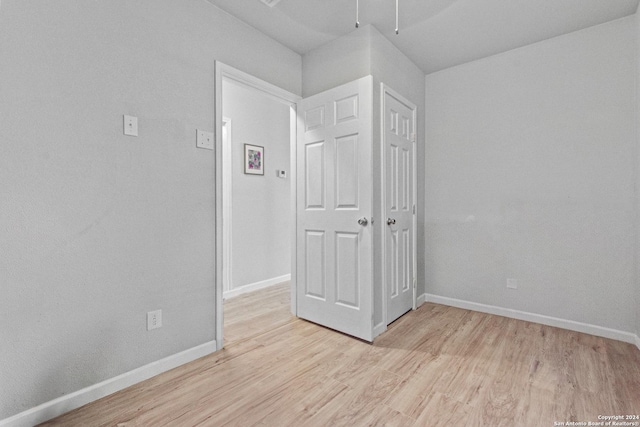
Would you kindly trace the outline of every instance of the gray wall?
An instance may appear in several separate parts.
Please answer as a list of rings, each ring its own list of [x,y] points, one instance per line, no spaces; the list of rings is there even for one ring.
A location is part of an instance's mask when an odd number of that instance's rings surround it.
[[[426,169],[426,292],[438,295],[561,318],[631,332],[635,330],[637,284],[635,270],[636,205],[634,188],[637,162],[636,135],[635,64],[636,60],[635,17],[629,17],[426,76],[427,126]],[[506,278],[518,279],[519,290],[506,290]]]
[[[195,128],[214,129],[214,59],[220,60],[295,93],[301,92],[301,57],[202,0],[72,1],[3,0],[0,18],[0,232],[2,236],[0,247],[0,419],[214,339],[214,153],[195,148]],[[122,114],[139,116],[139,138],[122,136]],[[146,311],[162,308],[164,327],[146,332]]]
[[[290,190],[291,180],[289,176],[285,179],[276,177],[275,170],[284,170],[290,173],[290,107],[256,91],[232,82],[224,82],[223,87],[223,116],[230,119],[233,146],[232,175],[233,190],[232,195],[232,289],[290,274],[291,220]],[[244,174],[244,143],[265,147],[265,176]]]
[[[367,25],[346,35],[334,40],[303,55],[302,60],[302,93],[305,98],[321,92],[371,74],[371,37],[372,29],[371,25]]]

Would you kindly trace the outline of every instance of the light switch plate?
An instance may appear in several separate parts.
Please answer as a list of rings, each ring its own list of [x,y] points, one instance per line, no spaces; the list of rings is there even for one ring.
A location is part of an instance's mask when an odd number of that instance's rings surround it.
[[[214,133],[201,130],[197,130],[196,147],[200,148],[212,150],[214,149]]]
[[[156,329],[162,327],[162,310],[155,310],[153,311],[147,312],[147,330],[151,330]]]
[[[138,118],[134,116],[125,115],[123,116],[124,122],[124,133],[125,135],[134,136],[138,136]]]

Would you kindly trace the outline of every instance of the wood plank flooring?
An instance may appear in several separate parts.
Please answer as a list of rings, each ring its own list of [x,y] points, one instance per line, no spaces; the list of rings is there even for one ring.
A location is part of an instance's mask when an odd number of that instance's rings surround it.
[[[371,345],[293,317],[289,314],[288,283],[225,302],[226,348],[221,351],[165,373],[78,409],[44,424],[54,426],[360,426],[379,425],[402,426],[554,426],[554,422],[598,422],[598,415],[640,415],[640,350],[629,344],[541,325],[428,303],[398,320]]]
[[[269,331],[295,320],[290,311],[290,282],[285,282],[254,292],[243,294],[224,301],[224,339],[225,347],[233,343],[244,340]]]

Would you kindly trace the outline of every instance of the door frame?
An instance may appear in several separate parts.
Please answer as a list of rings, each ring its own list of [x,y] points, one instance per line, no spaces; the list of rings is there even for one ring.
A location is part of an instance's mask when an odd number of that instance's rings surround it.
[[[384,83],[380,83],[380,103],[381,107],[380,112],[380,131],[381,137],[380,141],[381,159],[381,219],[382,234],[381,239],[383,296],[382,301],[382,315],[383,323],[381,332],[387,329],[388,323],[387,319],[388,287],[386,280],[387,264],[386,266],[387,244],[386,239],[385,216],[387,199],[386,190],[387,177],[386,170],[386,150],[385,121],[386,95],[389,95],[408,107],[413,111],[413,139],[412,143],[413,149],[412,173],[413,195],[413,215],[412,224],[413,230],[412,235],[413,241],[412,256],[413,260],[412,273],[413,278],[412,282],[413,293],[412,310],[417,309],[417,216],[418,212],[417,193],[417,106]]]
[[[225,274],[230,267],[229,250],[230,238],[224,238],[230,230],[224,230],[229,224],[230,209],[226,209],[223,198],[224,192],[227,188],[224,170],[225,150],[222,132],[225,119],[222,114],[223,96],[223,84],[225,80],[232,81],[259,92],[290,107],[290,180],[291,204],[289,213],[292,217],[292,243],[291,258],[295,261],[295,247],[296,165],[297,103],[301,97],[279,87],[219,61],[215,61],[214,67],[215,79],[215,107],[214,111],[215,119],[215,149],[214,153],[215,199],[215,253],[214,257],[215,297],[215,338],[218,351],[224,347],[223,334],[224,313],[223,308],[223,293],[225,285],[225,277],[228,281],[231,275]],[[291,270],[292,313],[296,315],[295,300],[295,262],[292,261]]]
[[[222,247],[223,259],[223,267],[222,265],[223,275],[222,283],[223,289],[223,294],[231,290],[232,276],[232,243],[233,239],[232,232],[232,185],[233,181],[231,168],[224,168],[223,166],[222,171],[223,175],[222,206],[223,211],[222,216]],[[226,129],[226,137],[223,131],[221,135],[222,141],[222,149],[221,153],[223,164],[231,164],[233,143],[232,132],[232,119],[223,116],[222,121],[222,129]]]

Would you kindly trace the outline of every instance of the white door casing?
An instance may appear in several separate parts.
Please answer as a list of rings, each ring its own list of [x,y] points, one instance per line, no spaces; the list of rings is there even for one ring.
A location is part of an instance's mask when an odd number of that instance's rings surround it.
[[[297,316],[368,341],[373,340],[372,313],[373,302],[372,265],[373,256],[371,215],[372,211],[372,77],[368,76],[302,100],[298,105],[297,169],[296,259]]]
[[[222,163],[223,187],[222,202],[224,223],[222,229],[222,252],[226,255],[223,259],[222,273],[223,275],[223,296],[232,289],[232,272],[231,268],[232,264],[232,226],[231,222],[232,218],[232,164],[232,120],[224,116],[222,120],[223,125],[222,130],[222,145],[223,147],[222,154],[224,158]]]
[[[384,239],[384,270],[386,301],[386,321],[388,325],[411,309],[415,308],[416,220],[416,183],[415,176],[416,106],[382,84],[382,109],[384,164]]]

